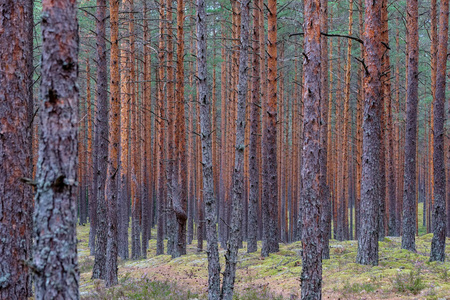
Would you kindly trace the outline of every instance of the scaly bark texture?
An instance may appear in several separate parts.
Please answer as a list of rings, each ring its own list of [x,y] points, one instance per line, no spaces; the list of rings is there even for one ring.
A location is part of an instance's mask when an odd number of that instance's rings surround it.
[[[264,105],[264,109],[263,118],[265,125],[263,129],[263,143],[262,147],[263,153],[263,197],[264,203],[262,203],[263,217],[263,225],[262,256],[266,256],[270,253],[278,252],[279,248],[278,239],[279,241],[278,226],[278,210],[277,147],[277,44],[277,5],[276,0],[268,0],[268,48],[267,53],[268,57],[267,61],[268,69],[267,96],[267,105]]]
[[[118,250],[118,210],[117,212],[119,191],[118,186],[119,157],[120,137],[120,90],[119,85],[120,81],[119,68],[119,48],[118,44],[119,22],[119,0],[110,0],[110,13],[111,31],[110,35],[111,47],[111,55],[110,66],[111,74],[110,93],[111,97],[110,99],[111,107],[109,115],[109,155],[108,174],[105,189],[106,201],[108,208],[108,233],[107,246],[106,269],[106,285],[109,287],[118,284],[117,274],[118,270],[117,262]]]
[[[97,162],[97,184],[96,222],[95,227],[96,231],[95,248],[95,258],[92,277],[95,279],[105,279],[106,273],[105,267],[106,263],[107,233],[107,227],[108,223],[107,214],[107,206],[105,198],[105,187],[108,158],[108,113],[107,74],[106,45],[105,38],[106,31],[105,27],[106,19],[106,0],[97,0],[97,65],[97,107],[98,111],[97,116],[96,148]]]
[[[206,54],[206,7],[205,0],[197,0],[197,16],[196,20],[197,30],[197,45],[198,85],[198,97],[201,109],[200,114],[200,124],[202,156],[203,194],[205,200],[207,249],[208,265],[208,300],[215,300],[219,298],[220,294],[220,269],[216,223],[216,200],[214,194],[213,169],[212,160],[212,145],[211,118],[210,114],[211,110],[211,104],[208,95],[207,75]]]
[[[378,265],[378,226],[379,210],[378,206],[380,202],[381,193],[380,172],[381,168],[380,163],[380,153],[382,145],[381,136],[382,125],[380,115],[380,110],[382,109],[381,84],[380,76],[381,70],[382,54],[384,49],[380,39],[381,31],[381,1],[365,0],[365,26],[364,43],[365,49],[364,56],[365,60],[364,95],[363,151],[362,168],[361,202],[360,203],[360,230],[358,238],[358,249],[356,261],[358,263],[368,265]]]
[[[433,235],[430,258],[431,261],[445,261],[446,214],[446,184],[444,152],[444,137],[445,131],[444,127],[445,119],[445,107],[446,69],[447,57],[448,35],[449,11],[449,0],[441,0],[440,8],[439,31],[439,41],[437,63],[436,90],[436,96],[434,100],[434,149],[433,153],[434,167],[434,196],[433,219],[432,228],[433,226]]]
[[[246,104],[248,84],[248,74],[247,76],[248,62],[249,30],[250,21],[249,12],[250,0],[243,0],[241,3],[241,18],[239,68],[239,75],[237,89],[237,112],[236,127],[235,156],[232,191],[231,223],[230,236],[227,245],[227,251],[225,255],[226,261],[221,294],[221,299],[226,300],[232,300],[233,296],[236,269],[237,257],[241,236],[242,210],[242,204],[244,200],[244,161],[245,139],[246,115]]]
[[[321,119],[320,128],[320,191],[320,199],[322,207],[321,216],[321,225],[322,251],[322,255],[323,259],[330,259],[329,248],[329,239],[331,228],[331,200],[329,187],[327,183],[328,171],[327,159],[328,153],[328,115],[329,105],[328,96],[329,92],[328,71],[328,46],[327,37],[323,36],[321,38],[321,82],[320,115]],[[321,0],[320,24],[321,28],[321,32],[328,33],[328,0]]]
[[[35,245],[33,255],[35,274],[35,299],[79,299],[79,276],[77,262],[76,216],[77,148],[77,122],[78,94],[77,78],[78,74],[78,24],[76,16],[76,0],[64,0],[56,2],[46,0],[42,2],[42,34],[41,89],[39,155],[35,204],[34,223]]]
[[[178,191],[177,196],[174,200],[173,206],[176,214],[178,228],[177,229],[176,252],[177,256],[186,254],[186,245],[187,205],[187,192],[188,188],[187,181],[186,141],[185,139],[186,133],[185,125],[184,92],[184,0],[177,0],[177,57],[176,90],[176,118],[175,123],[176,155],[175,170],[174,174],[180,185]]]
[[[301,299],[307,300],[321,299],[322,275],[322,248],[321,215],[322,211],[321,184],[321,158],[321,132],[321,109],[322,85],[320,84],[322,75],[321,58],[322,58],[321,43],[321,0],[306,0],[305,5],[305,33],[304,48],[305,58],[303,63],[304,71],[304,89],[303,96],[304,110],[303,129],[304,137],[302,158],[303,162],[301,173],[302,182],[301,204],[302,208],[302,249]]]
[[[253,12],[254,12],[253,19],[253,58],[252,90],[250,108],[250,123],[251,129],[250,133],[249,156],[249,185],[248,218],[248,230],[247,249],[248,253],[257,252],[257,235],[258,225],[257,218],[259,194],[259,182],[258,141],[258,137],[260,133],[260,108],[261,104],[260,93],[260,88],[261,84],[260,79],[260,70],[261,68],[260,59],[259,26],[261,14],[261,7],[255,6]],[[255,2],[259,5],[259,0]]]
[[[31,177],[31,132],[32,127],[29,123],[30,78],[24,72],[27,68],[27,63],[32,53],[28,45],[30,41],[27,37],[28,26],[32,19],[31,11],[27,0],[15,1],[0,2],[0,49],[1,54],[0,69],[0,174],[0,299],[27,299],[31,292],[28,283],[30,277],[28,265],[22,263],[30,257],[31,233],[31,217],[28,213],[32,207],[31,188],[20,179]]]
[[[407,66],[408,70],[407,85],[407,112],[405,142],[405,158],[404,181],[403,215],[402,232],[402,249],[415,251],[416,217],[416,157],[417,123],[418,87],[418,60],[419,56],[418,39],[418,0],[409,0],[407,3],[408,50],[408,57]]]

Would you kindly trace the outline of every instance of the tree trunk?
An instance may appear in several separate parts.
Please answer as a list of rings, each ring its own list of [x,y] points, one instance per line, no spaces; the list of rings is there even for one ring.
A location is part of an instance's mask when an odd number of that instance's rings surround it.
[[[382,73],[384,77],[382,88],[384,103],[387,109],[387,113],[385,117],[385,132],[387,148],[386,154],[387,158],[387,187],[388,195],[387,199],[388,207],[388,216],[387,229],[388,235],[392,236],[396,235],[396,201],[396,192],[395,188],[396,184],[394,166],[394,136],[392,114],[391,76],[392,75],[390,62],[389,49],[386,48],[384,53],[382,62],[383,68]],[[382,37],[384,45],[389,45],[388,11],[387,4],[389,3],[385,0],[383,0],[382,7]]]
[[[186,150],[186,143],[185,139],[186,133],[185,127],[184,90],[184,0],[177,0],[177,57],[176,106],[175,136],[176,142],[176,155],[174,176],[177,183],[177,192],[174,201],[174,208],[177,220],[177,228],[178,226],[175,256],[186,255],[186,233],[187,209],[187,173]]]
[[[321,97],[321,86],[317,83],[322,82],[322,71],[321,60],[322,56],[321,43],[321,17],[324,12],[320,0],[307,0],[305,4],[305,58],[303,63],[305,90],[303,94],[304,112],[304,118],[303,122],[304,130],[302,177],[302,220],[303,224],[302,231],[302,249],[301,299],[321,299],[322,277],[322,242],[321,220],[323,203],[324,198],[321,198],[321,179],[322,174],[320,160],[324,159],[321,155],[322,150],[321,139]]]
[[[349,194],[350,182],[350,168],[349,157],[350,147],[349,143],[350,127],[349,120],[350,122],[350,96],[351,54],[352,40],[347,38],[347,52],[345,72],[344,102],[343,121],[344,119],[342,143],[343,148],[342,150],[344,154],[342,164],[343,164],[342,175],[343,180],[342,187],[342,193],[340,196],[342,200],[341,208],[341,212],[343,220],[341,229],[340,238],[344,240],[349,240],[348,217],[348,213],[350,193]],[[353,22],[353,0],[349,0],[349,17],[348,21],[349,35],[353,34],[352,28]]]
[[[32,11],[28,0],[20,1],[3,1],[0,5],[0,28],[1,33],[0,46],[2,59],[0,61],[0,165],[0,225],[0,290],[0,299],[26,299],[31,294],[29,270],[28,265],[21,262],[27,261],[30,256],[32,218],[27,212],[31,211],[33,206],[31,188],[21,180],[32,177],[32,153],[31,132],[33,127],[30,121],[30,111],[33,107],[30,94],[31,74],[25,74],[18,71],[27,70],[27,63],[33,58],[29,43],[33,40],[27,39],[27,31],[32,23]]]
[[[120,126],[120,95],[119,54],[118,39],[119,27],[119,0],[112,0],[110,3],[110,13],[111,31],[110,35],[111,45],[111,60],[110,65],[111,75],[110,90],[111,98],[110,102],[111,108],[109,115],[109,139],[108,149],[109,154],[108,175],[105,188],[106,200],[108,207],[108,235],[107,246],[106,269],[106,285],[109,287],[118,284],[117,274],[118,270],[117,262],[118,250],[118,222],[117,218],[118,194],[118,178],[117,174],[119,167]]]
[[[37,177],[35,212],[34,216],[35,232],[35,245],[33,258],[35,271],[35,299],[79,299],[79,275],[77,266],[76,211],[77,153],[77,119],[78,97],[77,77],[78,73],[78,24],[76,16],[76,1],[59,1],[57,6],[52,2],[43,2],[41,27],[43,40],[42,48],[41,77],[40,136],[39,157]]]
[[[147,2],[144,2],[144,15],[143,38],[144,45],[143,54],[144,58],[143,67],[143,91],[142,108],[143,120],[141,124],[143,132],[144,152],[144,162],[142,165],[142,172],[143,178],[142,183],[144,188],[144,192],[142,204],[142,256],[145,260],[147,256],[148,243],[151,236],[151,218],[152,180],[153,177],[151,173],[152,167],[151,161],[152,157],[151,151],[152,146],[151,129],[151,113],[152,109],[151,104],[151,60],[150,47],[148,46],[149,40],[148,33],[149,31],[147,17],[148,19],[148,13]]]
[[[409,0],[407,6],[408,18],[407,22],[408,30],[408,60],[407,65],[408,71],[407,84],[407,114],[405,140],[405,160],[404,183],[403,214],[403,224],[402,249],[415,251],[416,217],[416,156],[417,122],[418,88],[418,58],[419,54],[418,49],[418,0]]]
[[[266,257],[270,253],[279,252],[278,235],[278,228],[277,224],[278,214],[277,159],[277,63],[277,5],[276,0],[269,0],[268,5],[268,48],[267,52],[268,58],[268,72],[267,95],[268,99],[263,116],[265,124],[263,132],[263,186],[264,192],[262,208],[263,210],[263,242],[261,255]]]
[[[165,175],[165,118],[164,95],[164,85],[163,81],[164,75],[165,45],[164,39],[165,33],[165,1],[160,1],[159,11],[160,19],[160,23],[159,28],[160,32],[158,53],[159,59],[159,72],[157,73],[158,91],[158,98],[159,114],[157,122],[159,141],[158,150],[159,154],[158,191],[158,214],[157,237],[157,249],[156,254],[160,255],[164,254],[164,218],[166,214],[164,210],[165,194],[165,183],[164,179]]]
[[[431,246],[430,261],[445,261],[445,247],[446,225],[446,180],[444,154],[444,139],[445,107],[446,69],[447,57],[448,35],[449,11],[449,0],[441,0],[440,16],[439,23],[439,41],[437,63],[436,94],[433,107],[434,115],[434,149],[433,153],[434,169],[434,194],[433,221],[432,225],[433,233],[433,237]]]
[[[97,131],[96,135],[97,151],[97,201],[96,206],[97,210],[96,223],[95,258],[92,279],[106,279],[106,271],[105,267],[106,261],[107,235],[107,227],[108,223],[107,212],[107,204],[105,198],[105,185],[108,160],[108,105],[107,82],[106,37],[105,33],[106,7],[106,0],[97,0],[97,68],[97,105],[98,109],[97,120]]]
[[[129,120],[130,94],[129,89],[130,83],[128,55],[130,50],[129,45],[129,40],[124,38],[121,43],[120,55],[121,73],[120,71],[121,81],[120,79],[121,87],[120,126],[121,141],[120,152],[120,184],[119,188],[120,198],[118,205],[119,225],[119,249],[118,247],[119,254],[122,260],[125,260],[129,258],[128,234],[129,221],[128,212],[128,204],[130,200],[128,191],[129,187],[128,177],[129,171],[129,166],[128,162],[129,158]],[[125,11],[129,11],[129,1],[122,1],[122,9]],[[124,25],[128,25],[126,20]]]
[[[220,290],[220,267],[217,240],[216,217],[216,201],[214,195],[214,188],[212,162],[212,139],[210,112],[211,110],[211,104],[208,97],[207,75],[206,54],[206,6],[204,0],[197,0],[197,17],[196,21],[197,29],[197,50],[198,78],[198,97],[201,107],[200,120],[201,130],[202,162],[203,184],[203,194],[205,199],[206,215],[206,221],[208,268],[208,300],[215,300],[219,298]]]
[[[248,232],[247,253],[257,252],[257,230],[258,226],[257,219],[258,202],[259,194],[259,175],[258,152],[258,136],[260,132],[260,109],[261,103],[260,96],[260,87],[261,83],[260,78],[260,71],[261,67],[260,62],[260,50],[259,35],[260,31],[259,26],[261,14],[261,7],[259,7],[259,2],[254,6],[253,25],[253,74],[250,110],[250,126],[251,126],[249,150],[249,184],[248,221]]]
[[[244,161],[245,139],[246,115],[246,104],[248,84],[247,74],[248,64],[249,30],[250,21],[249,14],[249,0],[245,0],[241,2],[241,18],[239,68],[239,76],[237,88],[238,97],[237,106],[236,132],[235,151],[235,157],[232,192],[232,207],[230,235],[225,256],[226,260],[223,282],[221,293],[221,299],[226,300],[232,300],[233,296],[237,257],[241,235],[242,211],[242,205],[244,197]]]
[[[380,77],[381,69],[382,54],[384,49],[380,39],[381,31],[381,2],[375,2],[371,0],[365,0],[365,33],[364,37],[365,53],[365,99],[363,133],[363,144],[362,177],[360,212],[360,233],[358,239],[358,251],[356,261],[361,264],[370,265],[378,265],[378,226],[379,210],[378,206],[380,202],[381,192],[380,172],[381,168],[380,163],[380,153],[382,147],[381,134],[382,127],[380,115],[380,111],[382,108],[382,94]]]

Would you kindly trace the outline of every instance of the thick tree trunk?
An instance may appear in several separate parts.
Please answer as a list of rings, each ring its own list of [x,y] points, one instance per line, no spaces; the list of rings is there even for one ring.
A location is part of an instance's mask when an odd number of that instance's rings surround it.
[[[231,222],[230,235],[225,256],[226,262],[221,293],[221,299],[226,300],[232,300],[233,296],[236,269],[237,257],[241,237],[242,209],[242,205],[244,198],[244,161],[245,139],[246,115],[246,106],[248,83],[248,78],[247,74],[248,64],[249,28],[250,23],[249,12],[249,8],[250,4],[249,0],[243,0],[241,3],[241,18],[239,67],[239,76],[237,88],[238,97],[237,106],[236,132],[235,151],[235,156],[232,192]]]
[[[380,77],[383,48],[380,38],[381,32],[381,1],[375,2],[371,0],[365,0],[365,33],[364,37],[365,55],[365,97],[363,132],[363,144],[362,177],[360,212],[360,231],[358,239],[358,251],[356,261],[361,264],[370,265],[378,265],[378,226],[379,210],[378,206],[380,202],[381,193],[380,172],[381,168],[380,163],[380,152],[382,147],[381,134],[382,127],[380,115],[380,111],[382,108],[382,94]]]
[[[417,129],[418,82],[418,60],[419,56],[418,47],[418,0],[411,0],[407,2],[408,21],[407,19],[408,29],[408,60],[407,65],[408,71],[407,84],[407,114],[405,140],[405,160],[404,183],[403,214],[403,221],[402,248],[411,251],[415,251],[416,217],[416,151]]]
[[[321,192],[321,160],[321,133],[321,87],[318,83],[322,82],[322,71],[321,60],[322,56],[321,45],[321,14],[323,13],[320,0],[306,0],[305,5],[305,40],[304,79],[305,89],[303,94],[304,112],[304,118],[303,122],[304,130],[302,177],[302,224],[302,249],[301,299],[321,299],[322,277],[322,250],[323,244],[321,226],[322,203]]]
[[[216,219],[216,200],[214,194],[214,188],[212,162],[212,146],[211,117],[210,119],[211,104],[208,97],[207,75],[206,54],[206,6],[204,0],[197,0],[197,17],[196,21],[197,29],[197,44],[198,84],[198,97],[201,107],[200,120],[200,125],[202,153],[203,194],[205,199],[206,215],[206,221],[208,268],[208,300],[215,300],[219,298],[220,292],[220,267],[217,238]]]
[[[446,180],[444,154],[444,139],[445,107],[446,69],[447,57],[448,35],[449,11],[449,0],[441,0],[440,16],[439,23],[439,40],[437,64],[436,91],[433,108],[434,114],[434,149],[433,153],[434,169],[434,193],[433,220],[433,235],[430,258],[431,261],[445,261],[446,214]]]
[[[27,64],[32,57],[32,53],[29,46],[30,41],[27,37],[27,31],[32,19],[32,11],[27,0],[19,1],[3,1],[0,5],[0,28],[1,33],[0,44],[1,53],[0,68],[0,166],[0,229],[0,295],[0,299],[26,299],[32,293],[28,283],[30,279],[28,266],[22,262],[27,261],[31,255],[31,215],[27,214],[32,210],[32,190],[21,180],[31,177],[32,164],[31,155],[31,127],[30,111],[33,107],[30,103],[30,92],[31,76],[18,71],[27,70]]]
[[[76,16],[76,1],[71,0],[55,2],[43,1],[42,20],[41,24],[43,41],[42,50],[40,125],[39,161],[38,163],[35,212],[34,217],[35,231],[35,245],[33,258],[35,271],[35,299],[79,299],[79,276],[77,267],[76,210],[77,152],[77,124],[78,90],[77,84],[78,68],[78,24]]]
[[[108,223],[107,212],[107,206],[105,198],[105,185],[108,160],[108,105],[107,82],[107,71],[106,48],[105,32],[106,14],[106,0],[97,0],[97,85],[97,108],[98,106],[96,139],[97,147],[97,200],[96,207],[97,211],[96,220],[95,258],[92,278],[97,279],[105,279],[106,273],[105,265],[106,261],[107,235],[107,227]]]

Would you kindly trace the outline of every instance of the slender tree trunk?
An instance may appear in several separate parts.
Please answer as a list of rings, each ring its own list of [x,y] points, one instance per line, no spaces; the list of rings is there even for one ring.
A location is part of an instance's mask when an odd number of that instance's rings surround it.
[[[329,92],[328,71],[328,44],[327,37],[323,36],[321,38],[321,78],[320,117],[321,119],[320,128],[320,201],[322,206],[321,217],[320,231],[321,230],[322,259],[330,259],[329,250],[329,239],[331,228],[331,201],[329,187],[327,183],[328,172],[327,168],[328,146],[328,114],[329,106],[328,96]],[[328,33],[328,0],[321,0],[321,10],[320,14],[321,32]]]
[[[119,0],[110,0],[110,9],[111,31],[110,35],[111,45],[111,57],[110,68],[111,72],[110,91],[111,98],[110,99],[111,109],[109,113],[109,151],[108,175],[105,188],[106,200],[108,207],[108,235],[107,246],[106,269],[106,284],[108,287],[118,284],[117,274],[118,270],[117,262],[118,250],[118,226],[117,213],[118,199],[118,182],[119,176],[117,176],[119,169],[120,126],[120,95],[119,54],[118,37],[119,29]]]
[[[356,133],[357,152],[356,157],[356,187],[355,210],[355,239],[358,239],[359,235],[360,221],[360,210],[361,188],[362,162],[362,149],[363,141],[362,134],[363,114],[364,80],[364,69],[361,63],[358,69],[358,87],[357,102]],[[363,20],[363,0],[358,0],[359,8],[360,8],[359,13],[358,19],[359,27],[359,32],[360,36],[363,36],[364,27]],[[360,44],[361,60],[364,56],[364,45]]]
[[[159,13],[160,19],[159,30],[160,28],[159,47],[159,69],[157,76],[159,115],[157,121],[159,136],[159,143],[158,147],[159,155],[159,170],[158,175],[159,179],[158,184],[158,214],[157,237],[157,249],[156,254],[160,255],[164,254],[164,218],[166,214],[164,210],[165,194],[165,183],[164,179],[165,175],[165,120],[164,93],[164,85],[163,81],[164,77],[165,43],[164,39],[165,33],[165,16],[166,14],[165,1],[160,1]]]
[[[108,156],[108,105],[107,82],[107,71],[105,31],[106,15],[106,0],[97,0],[97,68],[97,104],[98,108],[97,121],[97,129],[98,131],[96,140],[97,146],[97,201],[96,205],[97,209],[96,223],[96,243],[95,258],[92,277],[95,279],[106,279],[106,271],[105,267],[106,261],[107,235],[107,227],[108,223],[107,212],[107,204],[105,198],[105,185],[107,172]]]
[[[27,36],[27,31],[33,23],[32,9],[28,0],[19,1],[3,1],[0,5],[0,28],[1,33],[0,44],[1,53],[0,68],[0,162],[0,222],[0,292],[0,299],[26,299],[31,293],[29,270],[27,264],[22,263],[31,257],[31,241],[32,219],[29,213],[33,207],[31,188],[23,182],[24,178],[32,178],[32,143],[31,139],[33,108],[31,89],[32,78],[31,74],[21,74],[18,70],[31,72],[28,64],[32,58],[32,43],[30,48],[31,41]]]
[[[418,88],[418,60],[419,56],[418,47],[418,0],[409,0],[407,4],[408,20],[407,19],[408,33],[408,60],[407,64],[408,71],[407,84],[407,114],[405,140],[405,163],[404,184],[403,213],[403,224],[402,249],[415,251],[416,217],[416,156],[417,122]]]
[[[383,68],[382,72],[383,76],[383,82],[382,86],[384,105],[387,109],[387,113],[385,117],[385,135],[387,138],[386,142],[387,148],[386,154],[387,158],[387,187],[388,195],[387,199],[388,205],[388,222],[387,231],[390,236],[395,236],[396,221],[396,195],[395,187],[396,185],[394,167],[394,140],[393,142],[394,135],[392,121],[392,112],[391,81],[391,68],[389,50],[390,49],[386,48],[383,57]],[[385,45],[389,45],[388,11],[387,4],[388,6],[388,0],[383,0],[382,7],[382,38]]]
[[[121,43],[120,56],[121,70],[120,77],[121,88],[120,125],[121,142],[120,153],[120,185],[119,189],[120,193],[119,208],[119,249],[118,249],[120,257],[124,260],[129,259],[128,232],[129,223],[128,210],[128,204],[130,200],[128,191],[129,187],[128,177],[129,171],[129,166],[128,162],[129,158],[129,152],[128,148],[129,142],[129,121],[130,93],[129,89],[130,83],[130,74],[128,58],[128,54],[130,50],[129,45],[129,40],[124,38]],[[122,1],[122,9],[125,11],[129,11],[129,1]]]
[[[144,190],[142,205],[142,257],[147,259],[148,242],[151,236],[151,197],[152,193],[151,182],[152,184],[151,163],[152,158],[151,153],[152,144],[151,131],[151,81],[151,59],[148,34],[149,31],[147,17],[148,19],[148,13],[147,2],[144,1],[144,16],[143,39],[144,45],[143,54],[144,58],[143,67],[143,89],[142,110],[143,118],[142,127],[144,139],[144,162],[142,165],[143,184]]]
[[[364,37],[365,53],[365,99],[363,133],[363,145],[362,178],[360,213],[360,233],[358,239],[358,251],[356,261],[361,264],[370,265],[378,265],[378,223],[379,213],[378,206],[380,202],[381,192],[380,172],[381,168],[380,163],[380,153],[382,146],[381,133],[382,127],[380,115],[380,111],[382,108],[382,94],[380,77],[383,48],[380,38],[381,32],[381,2],[375,2],[371,0],[365,0],[365,33]]]
[[[78,73],[78,24],[76,16],[76,1],[59,1],[57,6],[50,2],[43,2],[41,27],[43,40],[42,49],[41,91],[40,122],[41,126],[37,180],[34,220],[35,228],[34,232],[35,244],[33,257],[35,272],[35,299],[79,299],[79,276],[77,266],[76,212],[77,152],[77,119],[78,97],[77,77]]]
[[[220,292],[220,266],[217,240],[216,217],[216,201],[214,195],[214,188],[212,162],[212,139],[210,112],[211,110],[211,104],[208,97],[207,75],[206,54],[206,6],[204,0],[197,0],[197,17],[196,21],[197,29],[197,50],[198,78],[198,97],[201,107],[200,120],[201,130],[202,162],[203,184],[203,192],[205,200],[206,214],[207,251],[208,261],[208,300],[215,300],[219,298]]]
[[[341,238],[347,241],[349,237],[348,224],[348,213],[350,193],[349,194],[350,182],[350,168],[349,157],[350,147],[349,143],[350,127],[349,120],[350,122],[350,96],[351,54],[352,40],[347,38],[347,53],[345,73],[344,102],[343,121],[344,119],[343,130],[343,138],[342,142],[344,155],[343,162],[343,174],[342,193],[341,198],[343,199],[342,204],[342,216],[343,220]],[[353,21],[353,0],[349,0],[349,20],[348,27],[350,37],[353,33],[352,29]]]
[[[249,150],[249,183],[250,187],[249,192],[248,219],[248,240],[247,249],[248,253],[257,252],[257,216],[259,192],[259,174],[258,153],[258,137],[260,130],[260,109],[261,103],[260,96],[260,87],[261,83],[260,78],[260,71],[261,67],[260,62],[260,45],[259,41],[260,37],[259,20],[261,16],[261,8],[258,1],[254,8],[253,23],[253,61],[252,88],[250,110],[250,124],[251,128]]]
[[[176,103],[176,129],[175,133],[176,143],[176,152],[175,171],[174,173],[177,184],[177,193],[174,199],[174,208],[177,220],[178,227],[175,256],[178,256],[186,254],[186,232],[187,210],[187,170],[185,134],[186,136],[185,123],[184,94],[184,0],[177,0],[177,46],[177,60]]]
[[[88,185],[87,191],[88,199],[88,205],[92,200],[94,192],[93,187],[93,150],[92,146],[93,138],[92,133],[93,129],[92,124],[92,104],[91,89],[90,76],[91,78],[90,71],[90,59],[89,56],[86,60],[86,72],[87,86],[86,90],[87,96],[86,94],[87,108],[87,157],[88,155],[87,162],[87,175],[86,173]],[[92,222],[90,208],[88,207],[89,218],[89,222]]]
[[[323,243],[320,217],[321,219],[324,198],[321,197],[321,187],[323,172],[320,161],[326,159],[319,154],[323,151],[321,141],[321,100],[322,96],[321,87],[318,83],[322,81],[323,70],[321,64],[322,53],[321,46],[321,18],[324,11],[319,0],[306,0],[305,5],[305,52],[304,67],[305,91],[303,95],[304,111],[304,130],[302,180],[302,204],[303,208],[302,215],[303,228],[302,237],[302,249],[301,299],[321,299],[322,277],[322,251]]]
[[[129,7],[130,11],[128,32],[130,37],[130,56],[129,60],[130,74],[130,87],[129,92],[131,96],[130,102],[131,114],[131,124],[130,128],[131,140],[131,199],[132,237],[132,251],[131,255],[132,259],[137,259],[141,257],[140,220],[140,206],[142,201],[142,197],[140,181],[140,152],[139,117],[139,102],[137,93],[136,72],[136,53],[134,21],[134,0],[129,0]]]
[[[249,8],[250,4],[249,0],[245,0],[241,2],[241,23],[240,37],[239,74],[237,89],[238,96],[237,107],[235,152],[235,158],[233,178],[232,205],[230,236],[227,246],[227,251],[225,255],[226,261],[222,288],[221,293],[221,299],[226,300],[232,300],[233,296],[239,241],[241,237],[242,209],[242,205],[244,197],[244,160],[245,140],[246,114],[246,104],[248,84],[248,79],[247,75],[248,63],[249,31],[250,20],[249,15]]]
[[[440,8],[439,29],[439,41],[437,63],[436,92],[433,108],[434,118],[434,149],[433,153],[434,169],[434,193],[433,220],[432,226],[433,231],[433,235],[430,258],[431,261],[445,261],[445,247],[446,225],[446,180],[444,154],[444,139],[445,107],[446,69],[447,57],[448,35],[449,13],[449,0],[441,0]]]
[[[268,72],[267,95],[268,99],[263,116],[265,124],[263,134],[263,175],[264,203],[262,204],[263,214],[263,233],[262,256],[266,256],[270,253],[278,252],[279,248],[278,239],[278,228],[277,224],[278,212],[277,161],[277,103],[277,8],[276,0],[269,0],[268,5],[268,48],[267,52],[268,58]]]

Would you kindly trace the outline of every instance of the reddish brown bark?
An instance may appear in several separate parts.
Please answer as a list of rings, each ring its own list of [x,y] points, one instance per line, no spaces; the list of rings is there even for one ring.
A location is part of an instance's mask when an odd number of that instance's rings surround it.
[[[263,236],[262,255],[267,257],[269,253],[278,252],[279,248],[278,239],[278,228],[277,224],[278,212],[277,162],[277,88],[277,4],[275,0],[269,0],[268,5],[268,48],[267,52],[268,58],[267,104],[264,108],[263,118],[265,125],[263,131],[262,151],[263,153],[263,184],[264,194],[262,206],[263,212]]]
[[[108,151],[109,155],[108,174],[105,187],[106,201],[108,209],[108,235],[107,246],[106,269],[106,286],[112,286],[118,283],[117,275],[118,271],[117,259],[118,253],[118,222],[117,218],[118,194],[118,184],[119,158],[120,136],[120,95],[119,54],[119,48],[118,44],[119,34],[119,0],[112,0],[110,3],[110,8],[111,30],[110,34],[111,46],[111,52],[110,69],[111,73],[110,84],[110,99]]]
[[[177,196],[174,199],[174,208],[177,220],[178,229],[177,233],[176,250],[175,252],[177,256],[186,254],[186,233],[187,209],[187,173],[186,150],[186,143],[185,138],[186,132],[185,125],[184,92],[184,7],[184,0],[177,0],[177,69],[176,94],[176,124],[175,138],[176,156],[177,160],[174,174],[179,185]]]
[[[446,68],[447,58],[449,11],[449,0],[441,0],[440,7],[439,30],[439,41],[437,63],[436,92],[433,106],[434,124],[434,151],[433,155],[434,169],[434,190],[433,221],[432,225],[433,233],[433,237],[431,246],[430,261],[445,261],[445,254],[446,218],[446,183],[444,153],[444,138],[445,108]]]
[[[24,263],[31,255],[31,217],[28,213],[32,207],[31,188],[20,179],[31,177],[31,131],[32,127],[29,123],[30,78],[24,72],[27,68],[26,64],[32,54],[29,48],[27,37],[28,26],[32,19],[28,1],[3,1],[0,5],[0,44],[1,53],[0,68],[0,162],[0,221],[0,299],[27,299],[31,292],[29,284],[29,267]]]

